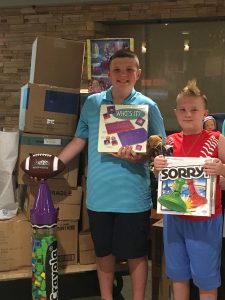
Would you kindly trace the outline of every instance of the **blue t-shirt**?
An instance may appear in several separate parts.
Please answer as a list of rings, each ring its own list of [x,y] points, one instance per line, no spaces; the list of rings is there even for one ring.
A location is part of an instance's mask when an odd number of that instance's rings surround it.
[[[152,206],[150,187],[149,167],[148,162],[144,163],[130,163],[126,161],[108,154],[98,152],[98,140],[99,124],[100,106],[103,104],[113,104],[111,88],[106,91],[89,96],[86,100],[82,109],[75,136],[81,138],[88,139],[88,167],[87,190],[86,200],[87,208],[94,211],[115,212],[122,212],[126,213],[141,212],[149,210]],[[148,135],[159,134],[165,138],[165,131],[161,114],[155,102],[133,89],[129,97],[123,101],[123,104],[130,105],[138,105],[145,104],[149,105],[149,122]]]

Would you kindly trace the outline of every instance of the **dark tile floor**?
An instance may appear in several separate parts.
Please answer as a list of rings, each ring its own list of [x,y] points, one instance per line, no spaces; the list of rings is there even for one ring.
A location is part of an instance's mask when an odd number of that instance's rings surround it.
[[[59,300],[69,300],[73,298],[95,296],[99,295],[98,285],[97,278],[95,272],[86,272],[84,273],[65,275],[59,277]],[[0,283],[0,295],[4,295],[4,300],[32,300],[31,293],[31,279],[22,279],[24,280],[2,281]]]
[[[100,300],[98,283],[97,276],[95,270],[90,272],[76,273],[75,274],[63,275],[59,277],[59,300]],[[31,279],[24,279],[22,280],[0,281],[0,300],[31,300]],[[117,273],[117,278],[114,285],[115,300],[131,300],[132,298],[130,278],[128,274],[124,272],[120,272],[122,273]],[[149,275],[145,300],[152,300],[151,291],[151,261],[149,261]],[[225,265],[224,265],[222,277],[223,283],[219,290],[218,300],[224,300],[225,290]],[[191,291],[190,300],[199,300],[197,288],[192,284],[191,287]]]
[[[96,271],[89,271],[91,272],[76,273],[67,275],[63,275],[59,277],[59,300],[99,300],[100,296],[98,282],[97,278]],[[4,297],[0,296],[0,299],[5,300],[31,300],[31,279],[24,279],[22,280],[4,281],[0,281],[0,295],[4,295]],[[131,300],[132,299],[130,278],[126,271],[121,272],[116,272],[116,278],[114,284],[114,299],[117,300],[124,300],[122,299]],[[151,263],[149,260],[149,281],[147,286],[146,295],[146,299],[151,300],[151,278]]]

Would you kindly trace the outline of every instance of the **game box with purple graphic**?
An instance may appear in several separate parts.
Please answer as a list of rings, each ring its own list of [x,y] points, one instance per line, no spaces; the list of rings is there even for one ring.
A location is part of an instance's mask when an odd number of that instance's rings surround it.
[[[166,157],[168,161],[168,166],[161,171],[160,171],[158,179],[158,190],[157,213],[162,214],[187,215],[198,216],[209,216],[215,212],[215,190],[216,176],[208,176],[204,171],[203,167],[206,159],[210,159],[211,158],[181,157]]]
[[[98,145],[98,152],[109,152],[113,153],[117,152],[122,147],[128,146],[132,146],[135,152],[144,153],[146,152],[146,147],[148,136],[148,105],[101,105],[100,112],[99,130]]]

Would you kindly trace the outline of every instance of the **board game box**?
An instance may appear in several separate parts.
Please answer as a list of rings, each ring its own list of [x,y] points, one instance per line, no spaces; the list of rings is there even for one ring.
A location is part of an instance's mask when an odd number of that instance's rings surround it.
[[[100,112],[99,130],[98,147],[98,152],[109,152],[116,153],[120,148],[128,145],[133,147],[133,150],[137,152],[144,153],[146,152],[146,147],[148,136],[148,105],[101,105]]]
[[[195,216],[210,216],[215,210],[215,192],[216,176],[209,176],[204,173],[203,168],[204,163],[207,158],[183,157],[166,157],[168,161],[168,167],[160,171],[158,179],[158,190],[157,213],[162,214],[192,215]]]

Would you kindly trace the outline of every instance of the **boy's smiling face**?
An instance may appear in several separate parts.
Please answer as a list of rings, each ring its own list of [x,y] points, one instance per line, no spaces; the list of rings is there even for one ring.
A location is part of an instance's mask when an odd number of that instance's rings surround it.
[[[174,110],[177,118],[177,120],[182,129],[185,134],[196,134],[201,132],[204,117],[207,115],[207,110],[205,106],[204,102],[201,96],[198,97],[194,96],[189,96],[185,95],[180,98],[177,102],[176,109]]]
[[[137,60],[133,58],[125,57],[119,57],[112,60],[110,66],[109,72],[108,74],[111,80],[112,84],[113,87],[116,88],[121,89],[132,90],[136,82],[140,77],[141,71],[139,68]]]

